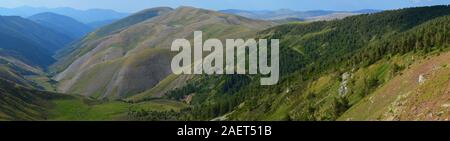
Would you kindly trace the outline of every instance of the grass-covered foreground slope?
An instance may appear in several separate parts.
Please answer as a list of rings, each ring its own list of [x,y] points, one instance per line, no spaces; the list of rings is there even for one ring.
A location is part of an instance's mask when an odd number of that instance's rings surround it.
[[[236,75],[226,76],[199,76],[194,78],[184,87],[165,93],[166,98],[183,101],[193,106],[179,113],[167,113],[168,118],[180,114],[179,118],[183,119],[218,120],[368,120],[448,120],[448,71],[446,58],[450,45],[450,6],[433,6],[395,10],[372,14],[349,17],[342,20],[323,22],[288,24],[279,26],[260,32],[257,37],[264,38],[280,39],[280,47],[281,81],[275,86],[259,86],[259,76]]]
[[[186,107],[186,104],[179,102],[167,100],[155,100],[132,104],[121,101],[100,101],[82,97],[83,96],[66,95],[49,92],[34,90],[13,83],[2,79],[0,81],[0,120],[96,120],[94,121],[103,120],[137,120],[131,114],[143,111],[152,111],[156,112],[177,111]]]
[[[48,109],[54,105],[50,101],[54,99],[71,99],[74,97],[61,95],[29,89],[6,80],[0,79],[0,120],[45,120],[48,116]]]

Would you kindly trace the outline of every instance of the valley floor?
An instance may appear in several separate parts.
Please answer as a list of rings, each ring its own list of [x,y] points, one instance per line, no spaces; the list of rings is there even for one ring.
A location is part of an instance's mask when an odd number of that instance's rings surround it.
[[[183,108],[188,106],[180,102],[171,101],[167,100],[155,100],[132,104],[120,101],[99,102],[91,101],[80,99],[75,99],[73,100],[58,100],[52,101],[55,103],[55,107],[49,111],[50,115],[48,120],[62,120],[66,121],[81,120],[85,121],[86,120],[102,121],[115,120],[128,120],[128,113],[131,111],[137,111],[141,110],[148,111],[178,111]]]

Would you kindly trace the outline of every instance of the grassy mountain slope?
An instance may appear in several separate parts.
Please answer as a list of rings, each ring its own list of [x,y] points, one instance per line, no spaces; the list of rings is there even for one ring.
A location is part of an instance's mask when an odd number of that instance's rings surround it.
[[[450,114],[449,106],[450,104],[450,97],[449,93],[450,83],[449,78],[450,70],[448,66],[450,63],[450,52],[445,52],[445,53],[426,56],[408,56],[402,59],[417,59],[409,67],[409,68],[388,82],[381,86],[372,93],[356,104],[349,110],[342,115],[338,120],[449,120]]]
[[[33,21],[18,17],[4,16],[0,16],[0,42],[2,43],[0,46],[0,78],[25,86],[40,89],[45,89],[49,90],[54,88],[50,87],[54,82],[46,78],[44,71],[46,70],[47,66],[55,62],[55,60],[52,56],[54,51],[62,47],[70,41],[69,37],[33,22]]]
[[[360,110],[350,110],[348,115],[354,115],[356,120],[377,120],[363,115],[378,115],[380,111],[370,110],[376,106],[388,112],[394,108],[393,112],[409,113],[413,112],[401,109],[402,103],[385,96],[391,94],[400,97],[404,93],[400,91],[378,90],[385,85],[389,85],[405,90],[412,88],[407,84],[399,86],[398,75],[402,75],[402,70],[415,71],[414,67],[407,67],[411,64],[422,61],[420,59],[412,60],[408,57],[417,58],[431,56],[433,51],[442,52],[449,47],[449,42],[446,36],[450,35],[448,31],[449,11],[448,6],[416,8],[384,12],[385,13],[352,17],[336,23],[338,27],[330,27],[340,32],[334,33],[325,27],[318,33],[303,34],[303,40],[321,40],[320,36],[328,34],[338,37],[350,33],[356,33],[358,37],[348,36],[339,41],[328,38],[328,42],[323,42],[319,44],[309,44],[317,42],[304,42],[290,43],[293,48],[300,53],[308,54],[307,58],[312,58],[313,64],[308,64],[306,70],[294,73],[282,83],[283,87],[277,89],[281,92],[273,92],[283,95],[277,97],[275,101],[267,101],[270,96],[262,96],[258,103],[267,103],[262,105],[246,104],[228,116],[231,119],[300,120],[337,120],[348,108]],[[435,115],[435,119],[444,119],[449,116],[445,114],[446,110],[442,113],[442,103],[436,102],[440,100],[445,101],[447,87],[444,76],[443,85],[429,81],[428,89],[444,90],[431,92],[435,94],[428,98],[437,100],[428,102],[437,105],[419,106],[425,101],[415,101],[412,107],[417,106],[422,107],[421,112],[431,110],[437,113],[441,112],[440,118]],[[418,120],[427,120],[427,118],[412,115],[408,118],[390,118],[397,117],[397,113],[392,116],[386,116],[379,119],[409,120],[414,118]],[[364,26],[354,25],[347,27],[346,20],[356,23],[363,23],[367,19],[372,26]],[[416,96],[408,97],[412,99],[417,99],[419,95],[430,93],[429,91],[418,91]],[[410,82],[417,82],[420,76],[412,76]],[[430,60],[427,65],[437,64],[444,65]],[[361,107],[358,103],[362,98],[367,99],[362,102]],[[383,102],[392,102],[393,108]],[[347,30],[339,30],[339,26],[347,28]],[[348,31],[352,27],[360,30]],[[379,101],[373,101],[373,97],[378,97]],[[261,110],[265,111],[264,114],[257,114]],[[409,52],[413,55],[401,55]],[[425,66],[420,66],[419,69],[425,69]],[[375,24],[384,27],[378,28]],[[331,50],[334,53],[326,53]],[[366,31],[361,33],[357,31]],[[296,47],[292,45],[301,45]],[[301,81],[295,79],[302,79]]]
[[[71,54],[79,54],[76,60],[72,62],[70,66],[56,76],[57,80],[61,82],[58,88],[62,92],[76,93],[100,98],[109,97],[118,98],[130,96],[144,92],[154,87],[161,81],[171,74],[170,65],[170,61],[174,53],[169,51],[173,39],[182,38],[192,39],[193,32],[199,30],[204,32],[204,38],[213,37],[223,39],[240,37],[250,35],[260,30],[272,26],[271,22],[258,21],[236,16],[223,14],[212,11],[187,7],[182,7],[175,10],[130,26],[99,39],[81,41],[87,46],[81,46]],[[148,15],[143,13],[149,12],[153,13],[155,12],[146,10],[136,15]],[[97,36],[96,31],[90,35]],[[115,23],[126,22],[121,20]],[[140,19],[138,18],[129,18],[132,19]]]
[[[2,79],[0,79],[0,120],[45,120],[48,114],[46,110],[54,105],[48,101],[54,99],[69,99],[72,97],[70,96],[59,95],[51,93],[33,90],[29,89]]]
[[[2,79],[0,79],[0,120],[79,120],[91,120],[95,121],[102,120],[129,120],[129,113],[137,111],[157,111],[161,112],[168,111],[178,111],[186,107],[185,104],[178,102],[166,100],[155,100],[134,104],[118,101],[99,101],[79,96],[67,95],[34,90],[18,85]]]
[[[424,115],[436,117],[434,119],[448,119],[448,110],[445,109],[448,104],[448,84],[447,73],[445,57],[450,46],[449,35],[450,6],[435,6],[430,7],[411,8],[350,17],[337,21],[291,24],[281,25],[262,32],[257,37],[280,39],[280,48],[281,79],[278,85],[270,86],[259,86],[259,76],[234,75],[230,76],[203,76],[192,79],[188,85],[165,94],[167,98],[183,101],[189,100],[193,108],[182,114],[188,119],[199,119],[210,120],[217,117],[221,120],[325,120],[348,119],[363,120],[386,119],[414,119],[412,115],[398,109],[408,109],[414,111],[409,113],[419,113],[419,111],[430,111]],[[403,77],[409,78],[403,89],[412,88],[410,95],[403,96],[409,91],[397,93],[388,88],[397,87]],[[418,81],[421,77],[417,73],[409,74],[418,70],[422,70],[424,82],[421,86],[407,85]],[[416,119],[426,120],[425,116],[417,116]],[[443,57],[432,57],[437,53],[441,53]],[[435,66],[435,70],[430,72],[430,66]],[[430,57],[431,62],[427,62],[426,56]],[[396,108],[388,108],[392,105]]]
[[[103,40],[107,40],[113,34],[121,31],[128,27],[143,21],[151,19],[159,15],[164,14],[172,10],[169,8],[160,7],[162,8],[155,8],[147,9],[119,20],[115,21],[112,23],[102,27],[92,32],[81,40],[60,51],[55,57],[58,58],[59,61],[52,65],[50,69],[52,73],[59,73],[65,69],[73,62],[78,58],[85,54],[99,45]]]
[[[89,32],[90,32],[91,28],[83,23],[79,22],[72,18],[65,16],[53,13],[52,13],[46,12],[48,13],[40,13],[29,17],[27,18],[43,26],[58,32],[66,35],[70,37],[74,40],[81,38],[83,36]]]
[[[44,67],[56,61],[51,57],[53,51],[59,48],[68,42],[70,40],[66,36],[41,26],[29,20],[24,19],[19,17],[0,17],[0,39],[2,43],[0,47],[2,56],[12,57],[32,65]]]
[[[40,68],[31,66],[16,59],[8,57],[0,57],[0,79],[2,79],[10,81],[21,85],[38,89],[48,89],[48,90],[52,89],[51,86],[52,81],[48,80],[40,81],[41,82],[32,81],[34,80],[29,78],[32,78],[27,76],[33,76],[36,78],[45,78],[44,72]],[[46,88],[42,85],[46,85],[44,84],[50,84],[50,86]]]

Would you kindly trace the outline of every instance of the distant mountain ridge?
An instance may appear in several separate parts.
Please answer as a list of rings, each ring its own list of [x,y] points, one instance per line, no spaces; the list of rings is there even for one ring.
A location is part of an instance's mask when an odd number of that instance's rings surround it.
[[[99,21],[103,21],[107,20],[118,19],[122,18],[128,15],[128,13],[123,13],[112,10],[104,9],[98,9],[80,10],[67,7],[55,8],[40,8],[36,7],[22,6],[24,7],[10,8],[0,8],[0,15],[9,16],[15,16],[28,17],[39,13],[50,12],[70,17],[75,19],[81,22],[86,24]]]
[[[41,25],[58,32],[65,34],[69,36],[74,40],[78,39],[85,35],[92,30],[92,28],[70,17],[48,12],[44,12],[46,13],[40,13],[27,18]]]
[[[112,23],[97,30],[95,33],[96,36],[104,36],[122,29],[127,27],[138,23],[152,18],[163,14],[169,12],[173,10],[172,8],[166,7],[156,7],[158,8],[154,8],[146,9],[141,11],[119,20]]]
[[[112,19],[108,20],[98,21],[87,23],[88,26],[94,29],[107,25],[108,25],[118,20],[116,19]]]
[[[290,19],[294,18],[306,20],[313,19],[318,19],[318,17],[322,17],[323,20],[342,18],[342,15],[347,15],[347,16],[359,14],[363,14],[380,12],[380,10],[368,9],[361,10],[355,11],[336,11],[322,10],[300,11],[296,11],[288,9],[283,9],[271,11],[270,10],[256,11],[252,11],[233,9],[228,9],[226,10],[220,10],[219,12],[230,14],[233,14],[243,16],[249,18],[265,20],[277,20]],[[336,13],[340,13],[341,16],[335,17]]]

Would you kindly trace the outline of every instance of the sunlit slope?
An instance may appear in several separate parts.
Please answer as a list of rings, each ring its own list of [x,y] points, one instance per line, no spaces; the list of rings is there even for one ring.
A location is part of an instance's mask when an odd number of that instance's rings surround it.
[[[280,51],[281,79],[277,85],[269,86],[261,86],[259,82],[259,76],[238,75],[226,76],[208,76],[193,80],[186,86],[166,93],[165,97],[181,101],[188,101],[194,108],[184,114],[192,115],[196,119],[209,120],[213,119],[228,120],[335,120],[355,117],[354,120],[371,118],[373,113],[364,113],[372,106],[367,102],[368,96],[375,97],[383,87],[392,83],[407,72],[415,69],[414,64],[418,63],[434,56],[438,53],[444,54],[450,47],[449,33],[450,11],[449,5],[428,7],[410,8],[349,17],[342,20],[323,22],[289,24],[278,26],[261,32],[256,36],[259,38],[280,39]],[[436,79],[437,83],[433,81],[424,81],[423,86],[436,87],[436,92],[430,90],[430,93],[436,94],[436,98],[445,101],[445,92],[448,87],[445,76]],[[441,108],[446,106],[445,102],[429,102],[436,105],[421,109],[425,111],[435,109],[436,113],[444,115]],[[383,101],[378,101],[381,106],[374,111],[382,111],[390,106]],[[410,82],[417,82],[420,76],[413,76]],[[433,79],[433,77],[424,75],[423,79]],[[419,107],[423,102],[413,103]],[[443,64],[437,62],[437,66]],[[445,75],[445,71],[439,73]],[[444,100],[438,97],[443,96]]]
[[[74,61],[63,71],[56,76],[56,79],[60,81],[59,92],[65,92],[74,93],[101,98],[106,97],[120,98],[135,95],[146,91],[152,88],[172,73],[170,69],[170,62],[174,53],[170,51],[170,47],[173,40],[180,38],[192,39],[194,31],[203,31],[204,39],[212,37],[221,39],[242,37],[254,34],[258,31],[271,27],[273,23],[262,21],[258,21],[236,16],[223,14],[212,11],[187,7],[181,7],[165,14],[160,15],[130,26],[105,37],[91,41],[82,41],[87,46],[83,46],[74,51],[75,53],[86,52],[83,54],[77,54],[78,58]]]
[[[449,120],[450,116],[450,52],[432,55],[426,57],[420,56],[413,58],[403,58],[406,59],[416,59],[413,64],[410,65],[402,74],[395,77],[362,100],[354,105],[352,108],[339,118],[339,120]]]
[[[450,20],[448,7],[430,7],[426,8],[414,8],[371,15],[347,18],[340,22],[352,21],[352,23],[362,23],[357,21],[364,19],[375,23],[379,23],[382,28],[378,30],[378,26],[367,26],[352,25],[359,29],[370,28],[377,32],[363,31],[359,37],[341,36],[346,34],[345,30],[334,32],[344,25],[334,22],[339,27],[323,28],[318,32],[311,32],[298,38],[287,36],[291,47],[312,60],[315,64],[308,64],[310,70],[296,72],[276,87],[271,89],[278,90],[265,94],[259,94],[258,102],[246,101],[226,117],[230,119],[239,120],[332,120],[338,119],[343,120],[445,120],[449,118],[448,97],[449,80],[448,75],[448,55],[450,28],[447,24]],[[322,38],[328,42],[319,43],[312,42],[327,34],[335,36],[330,38]],[[340,41],[332,42],[334,38],[345,37]],[[424,11],[422,16],[416,15],[418,11]],[[395,23],[389,19],[399,17]],[[439,57],[434,56],[439,53],[444,54]]]
[[[123,30],[128,27],[143,21],[148,20],[171,11],[171,8],[166,8],[162,7],[160,8],[153,8],[144,10],[135,14],[129,16],[120,20],[118,20],[108,25],[106,25],[100,28],[86,36],[80,41],[74,43],[68,47],[64,49],[59,52],[55,56],[59,61],[54,64],[49,68],[52,73],[58,73],[62,71],[70,65],[74,60],[83,55],[92,49],[98,46],[102,41],[107,39],[110,35]]]

